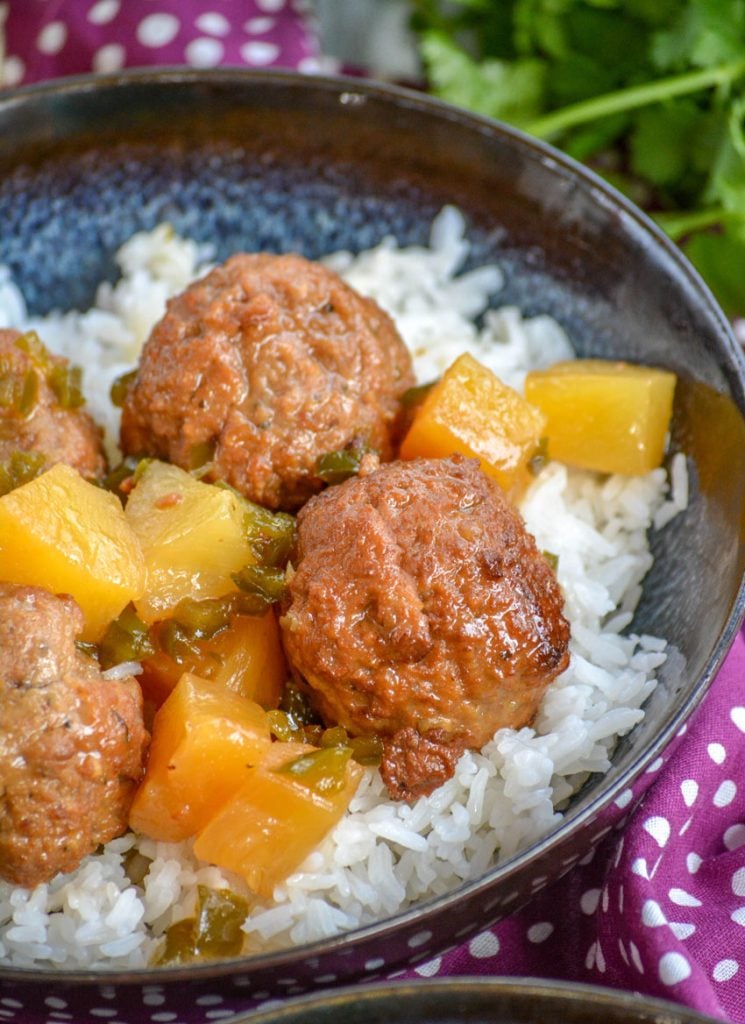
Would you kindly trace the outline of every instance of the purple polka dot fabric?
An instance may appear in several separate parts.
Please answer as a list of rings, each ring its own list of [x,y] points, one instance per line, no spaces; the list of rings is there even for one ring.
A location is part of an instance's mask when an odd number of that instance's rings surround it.
[[[408,976],[477,975],[533,976],[608,986],[679,1002],[718,1019],[745,1023],[745,631],[740,632],[726,661],[681,742],[664,767],[654,763],[648,770],[660,774],[630,817],[621,837],[611,835],[566,877],[542,892],[526,908],[447,955],[420,966]]]
[[[11,87],[86,72],[113,72],[122,68],[155,65],[289,67],[313,72],[319,68],[318,44],[303,3],[293,0],[212,0],[208,3],[189,0],[6,0],[0,3],[0,26],[5,18],[5,50],[2,84]]]

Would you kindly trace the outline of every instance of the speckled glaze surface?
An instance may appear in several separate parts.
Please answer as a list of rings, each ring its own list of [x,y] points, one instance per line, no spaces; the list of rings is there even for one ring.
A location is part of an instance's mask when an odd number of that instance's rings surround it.
[[[713,1020],[671,1003],[597,987],[499,979],[478,981],[457,979],[341,989],[337,992],[297,999],[236,1020],[232,1024],[328,1024],[351,1019],[357,1024],[548,1024],[596,1024],[601,1020],[609,1024],[705,1024]]]
[[[456,892],[353,934],[282,953],[161,971],[58,974],[0,967],[0,1017],[34,1024],[38,1021],[204,1022],[247,1009],[272,996],[288,996],[361,978],[372,980],[445,951],[514,909],[569,868],[614,827],[650,783],[644,767],[670,753],[729,647],[744,613],[745,523],[742,512],[745,495],[745,368],[726,321],[700,280],[671,246],[633,207],[569,160],[520,134],[414,94],[349,80],[309,78],[287,73],[151,71],[25,89],[0,99],[0,264],[9,265],[35,312],[86,306],[101,278],[113,276],[113,252],[133,232],[168,220],[180,233],[216,244],[218,259],[237,249],[297,250],[312,258],[339,248],[364,249],[392,233],[403,243],[424,242],[432,217],[445,202],[457,204],[467,217],[473,264],[498,259],[507,277],[500,301],[551,314],[566,326],[584,354],[627,358],[671,367],[680,377],[673,430],[676,446],[688,452],[693,489],[690,509],[653,543],[657,557],[634,628],[667,637],[684,658],[682,671],[662,677],[644,722],[619,746],[611,773],[585,787],[556,833]]]

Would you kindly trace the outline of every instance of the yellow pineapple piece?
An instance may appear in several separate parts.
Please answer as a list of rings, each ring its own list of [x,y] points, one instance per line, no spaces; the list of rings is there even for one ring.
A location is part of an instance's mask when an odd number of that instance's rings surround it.
[[[196,600],[219,597],[237,589],[230,576],[254,560],[246,533],[246,502],[229,490],[200,482],[179,467],[156,461],[148,463],[137,480],[126,505],[127,520],[140,541],[147,570],[147,590],[135,604],[139,616],[148,623],[164,617],[184,598]]]
[[[513,389],[501,382],[495,374],[467,353],[458,358],[431,389],[416,412],[411,426],[401,447],[401,458],[424,457],[437,458],[457,454],[478,458],[484,472],[496,480],[508,494],[516,497],[530,480],[528,463],[537,454],[544,431],[545,421],[543,414]]]
[[[179,841],[194,834],[207,823],[223,804],[245,781],[250,766],[256,764],[269,749],[271,741],[267,715],[259,705],[216,683],[186,672],[154,718],[151,745],[145,777],[135,796],[130,812],[130,826],[136,831],[162,841]]]
[[[546,369],[527,374],[525,389],[528,400],[542,411],[547,421],[546,432],[549,456],[563,462],[600,472],[642,476],[661,464],[671,417],[676,377],[674,373],[661,369],[622,362],[593,359],[579,359],[559,363]]]
[[[82,639],[95,642],[129,602],[140,597],[145,586],[145,566],[139,542],[126,518],[120,502],[115,496],[83,479],[75,469],[59,463],[40,476],[0,498],[0,580],[42,587],[52,592],[71,594],[84,612],[85,624]]]
[[[356,790],[363,772],[362,767],[349,759],[351,751],[347,747],[314,748],[308,745],[298,754],[297,744],[274,743],[265,761],[251,770],[246,781],[197,836],[193,850],[199,858],[240,874],[252,890],[266,897],[270,896],[275,885],[292,873],[322,840],[345,812]]]

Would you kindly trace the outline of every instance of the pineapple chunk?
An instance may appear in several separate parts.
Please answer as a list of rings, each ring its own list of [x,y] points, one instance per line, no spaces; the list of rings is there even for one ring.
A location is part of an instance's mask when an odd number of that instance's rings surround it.
[[[268,719],[262,708],[228,689],[186,672],[154,718],[150,752],[145,777],[135,796],[130,812],[130,826],[136,831],[162,841],[179,841],[195,834],[245,781],[249,767],[257,763],[271,745]]]
[[[514,390],[501,382],[490,370],[466,353],[460,356],[447,370],[439,382],[435,384],[417,410],[400,452],[402,458],[429,457],[437,458],[457,454],[478,458],[483,471],[496,480],[509,495],[517,497],[530,480],[528,464],[538,451],[545,424],[544,415]]]
[[[349,759],[350,749],[337,747],[318,749],[308,746],[297,756],[297,745],[274,743],[267,760],[251,770],[247,780],[197,836],[193,850],[199,858],[240,874],[252,890],[269,898],[274,886],[291,874],[323,839],[345,812],[357,788],[364,769]],[[289,748],[283,757],[283,747]]]
[[[254,701],[265,708],[275,708],[279,703],[288,673],[276,614],[271,610],[262,617],[242,616],[234,618],[229,629],[217,635],[209,644],[209,651],[216,657],[217,665],[213,677],[214,681]]]
[[[52,592],[71,594],[83,612],[85,623],[82,638],[89,641],[98,640],[106,628],[129,602],[140,597],[145,586],[145,568],[139,541],[129,525],[119,501],[115,496],[84,480],[76,470],[64,464],[57,464],[40,476],[0,498],[0,580],[41,587]]]
[[[200,482],[179,467],[152,460],[139,477],[127,501],[126,516],[142,547],[147,571],[147,586],[144,594],[135,604],[137,612],[144,621],[151,622],[165,617],[183,598],[202,599],[219,597],[237,589],[230,576],[254,560],[246,533],[246,504],[229,490]]]
[[[188,671],[226,687],[266,708],[274,708],[278,705],[288,673],[276,617],[272,609],[261,616],[234,616],[227,627],[208,639],[195,639],[192,643],[193,651],[185,651],[179,664],[164,651],[160,650],[142,662],[143,670],[140,680],[144,693],[156,705],[162,704],[177,683],[184,672]]]
[[[672,372],[650,367],[596,359],[581,359],[559,363],[547,369],[532,372],[527,375],[525,389],[528,400],[542,410],[547,420],[548,453],[550,457],[583,468],[608,473],[644,475],[661,464],[671,417],[676,377]]]

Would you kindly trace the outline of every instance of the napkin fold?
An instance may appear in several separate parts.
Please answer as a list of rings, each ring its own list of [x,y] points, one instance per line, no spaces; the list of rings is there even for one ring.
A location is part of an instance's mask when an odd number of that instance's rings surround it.
[[[743,629],[687,729],[685,737],[663,767],[652,765],[648,770],[660,773],[630,817],[621,835],[612,834],[573,871],[534,898],[528,906],[444,957],[423,964],[407,976],[480,975],[531,976],[614,987],[677,1002],[716,1018],[744,1024],[745,1014],[745,633]]]

